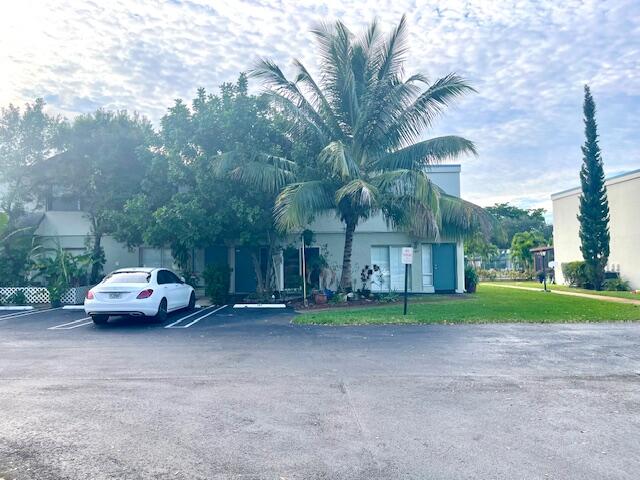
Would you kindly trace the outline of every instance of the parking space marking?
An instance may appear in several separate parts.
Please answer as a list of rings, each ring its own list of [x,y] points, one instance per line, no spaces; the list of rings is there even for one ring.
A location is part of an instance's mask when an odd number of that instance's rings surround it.
[[[186,319],[190,318],[194,316],[202,313],[207,310],[214,307],[210,306],[209,306],[192,313],[183,317],[182,317],[170,324],[165,326],[164,328],[174,328],[174,325],[176,325]]]
[[[92,317],[85,317],[80,319],[51,327],[48,328],[48,330],[66,330],[75,328],[79,327],[93,323],[92,321],[86,322]],[[80,322],[84,322],[86,323],[78,323]]]
[[[53,308],[37,310],[33,310],[24,312],[21,312],[0,316],[0,319],[16,318],[26,316],[35,315],[40,313],[49,312],[61,309],[63,307],[56,307],[58,308]]]
[[[202,316],[197,318],[189,323],[185,325],[176,326],[177,324],[190,317],[194,315],[194,314],[188,316],[183,318],[178,321],[164,327],[167,328],[182,328],[180,329],[188,328],[202,320],[207,317],[227,307],[227,305],[222,306],[217,308],[209,312]],[[196,313],[201,313],[200,311]]]

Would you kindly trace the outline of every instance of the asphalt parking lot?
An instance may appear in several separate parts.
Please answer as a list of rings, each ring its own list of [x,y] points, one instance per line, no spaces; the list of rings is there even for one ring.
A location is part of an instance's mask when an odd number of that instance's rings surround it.
[[[0,311],[0,478],[9,479],[417,479],[637,479],[640,465],[640,324],[323,327],[293,325],[291,311],[246,311],[214,308],[171,314],[164,326],[120,318],[105,327],[95,327],[81,311],[54,310],[15,315]]]

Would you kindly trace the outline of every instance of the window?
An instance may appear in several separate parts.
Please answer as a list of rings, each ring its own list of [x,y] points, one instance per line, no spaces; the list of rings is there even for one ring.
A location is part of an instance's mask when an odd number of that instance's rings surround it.
[[[427,290],[433,287],[433,275],[432,252],[432,244],[422,244],[422,286],[423,290]]]
[[[301,248],[289,247],[283,251],[284,271],[284,289],[302,289],[302,265]],[[318,266],[318,261],[320,257],[320,247],[305,247],[305,259],[307,274],[311,283],[318,288],[319,278],[314,271],[314,267]]]
[[[64,196],[54,197],[52,196],[47,199],[46,210],[49,211],[81,211],[80,203],[79,199],[75,197],[69,196]]]
[[[174,261],[170,249],[164,249],[141,247],[140,250],[140,266],[154,268],[172,268]]]
[[[396,291],[404,291],[404,286],[405,266],[402,264],[401,257],[403,246],[373,246],[371,249],[371,264],[379,268],[374,273],[371,284],[371,290],[379,292]]]
[[[173,283],[173,282],[170,276],[170,272],[169,272],[165,270],[159,270],[157,273],[157,283],[160,285]]]
[[[109,275],[104,279],[102,283],[106,284],[115,283],[148,283],[150,278],[150,273],[146,272],[135,272],[116,272]]]
[[[173,272],[169,271],[166,271],[167,277],[168,275],[169,283],[183,284],[181,283],[183,283],[178,276],[176,276]]]

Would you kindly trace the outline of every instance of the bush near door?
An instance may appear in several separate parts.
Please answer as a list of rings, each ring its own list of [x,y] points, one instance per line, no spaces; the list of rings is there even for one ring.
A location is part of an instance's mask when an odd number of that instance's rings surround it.
[[[206,267],[203,273],[203,277],[205,284],[205,293],[215,305],[223,305],[228,301],[230,284],[230,275],[232,270],[227,264],[216,264]]]

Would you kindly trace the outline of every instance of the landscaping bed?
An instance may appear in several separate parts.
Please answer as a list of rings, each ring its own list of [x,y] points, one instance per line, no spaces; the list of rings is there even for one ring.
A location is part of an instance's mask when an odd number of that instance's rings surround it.
[[[403,304],[403,297],[399,296],[398,300],[390,301],[383,301],[372,299],[356,299],[338,303],[332,303],[318,304],[310,303],[306,308],[301,300],[296,301],[288,304],[293,308],[300,313],[315,311],[340,310],[349,309],[385,307]],[[464,300],[470,297],[469,295],[460,294],[438,295],[428,294],[430,295],[413,295],[409,296],[409,301],[414,302],[427,301],[431,303],[442,301],[447,301]]]

